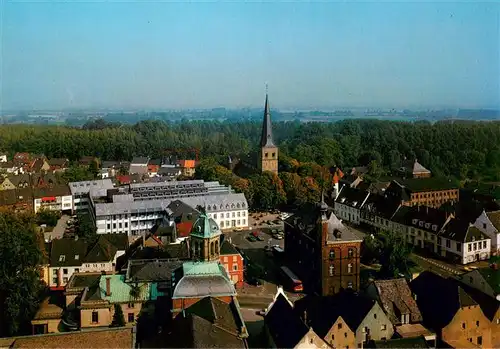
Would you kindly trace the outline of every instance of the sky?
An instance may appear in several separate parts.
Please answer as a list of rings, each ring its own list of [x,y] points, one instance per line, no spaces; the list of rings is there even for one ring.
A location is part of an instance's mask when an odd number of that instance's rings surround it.
[[[413,1],[372,2],[278,1],[175,2],[159,1],[76,1],[72,2],[0,0],[0,83],[1,109],[136,108],[162,109],[263,106],[267,82],[271,106],[278,109],[363,107],[384,108],[500,108],[500,2],[456,1],[435,2]]]

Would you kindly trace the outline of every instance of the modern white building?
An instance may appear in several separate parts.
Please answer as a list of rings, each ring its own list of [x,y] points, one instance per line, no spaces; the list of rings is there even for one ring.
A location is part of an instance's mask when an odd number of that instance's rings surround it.
[[[51,187],[37,188],[33,190],[33,204],[34,212],[36,213],[41,210],[46,210],[64,212],[71,212],[73,207],[73,198],[71,192],[69,188],[65,183],[60,185],[55,185]]]
[[[167,207],[173,200],[180,200],[194,208],[200,206],[204,208],[209,216],[215,220],[221,229],[229,229],[248,226],[248,205],[244,194],[234,192],[231,187],[224,186],[216,182],[205,182],[201,180],[137,183],[132,184],[118,188],[114,188],[110,179],[70,183],[70,188],[73,195],[73,210],[87,209],[95,222],[98,234],[126,234],[130,236],[139,236],[148,231],[167,215]]]
[[[478,217],[474,223],[474,226],[491,238],[491,254],[500,254],[500,211],[496,211],[486,212],[483,210],[482,214]]]

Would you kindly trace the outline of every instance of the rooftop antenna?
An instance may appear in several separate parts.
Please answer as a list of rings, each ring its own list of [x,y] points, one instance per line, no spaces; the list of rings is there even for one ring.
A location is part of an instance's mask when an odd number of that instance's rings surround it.
[[[266,96],[268,93],[268,84],[269,83],[265,82]]]

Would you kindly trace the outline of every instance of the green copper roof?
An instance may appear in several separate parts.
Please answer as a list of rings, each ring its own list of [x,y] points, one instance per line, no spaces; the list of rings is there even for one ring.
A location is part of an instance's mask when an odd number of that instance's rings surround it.
[[[151,285],[148,283],[138,283],[140,289],[140,293],[139,297],[135,299],[130,296],[130,291],[133,284],[128,284],[124,282],[125,278],[125,275],[105,275],[101,277],[99,284],[101,299],[109,301],[111,303],[117,303],[137,301],[145,301],[158,298],[157,292],[158,292],[156,287],[151,288]],[[111,295],[106,297],[106,279],[110,277],[110,285]]]
[[[191,261],[183,263],[183,276],[192,275],[220,275],[225,276],[221,272],[220,265],[219,267],[219,262],[215,261],[216,262],[197,262]]]
[[[202,213],[193,225],[190,235],[202,238],[210,238],[215,237],[221,235],[221,232],[217,224],[214,220],[210,218],[204,213]]]

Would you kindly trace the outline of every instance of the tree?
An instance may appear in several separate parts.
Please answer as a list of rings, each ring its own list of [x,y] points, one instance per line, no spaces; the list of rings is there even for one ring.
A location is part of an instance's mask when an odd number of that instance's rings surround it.
[[[114,304],[114,313],[112,322],[110,326],[111,327],[121,327],[125,326],[125,321],[124,314],[122,308],[120,304]]]
[[[378,239],[372,234],[366,236],[363,240],[361,247],[361,262],[364,264],[369,265],[374,263],[379,262],[382,254],[382,245],[379,239]]]
[[[84,239],[87,243],[92,244],[96,242],[98,238],[96,229],[89,214],[87,213],[79,213],[75,232],[78,237]]]
[[[264,209],[272,209],[278,207],[286,202],[286,194],[283,189],[283,185],[280,179],[276,174],[267,171],[260,174],[253,175],[250,179],[252,184],[253,200],[254,206]]]
[[[0,329],[0,335],[13,335],[30,333],[30,323],[37,309],[45,287],[40,280],[39,267],[42,262],[43,255],[40,248],[44,239],[35,231],[35,222],[32,216],[19,216],[9,213],[0,213],[0,305],[2,321],[6,326]]]
[[[141,289],[141,285],[140,285],[137,283],[133,283],[130,288],[130,290],[129,292],[131,297],[135,300],[139,298],[140,297]]]
[[[52,227],[56,226],[61,214],[57,211],[42,210],[37,213],[36,219],[37,217],[37,224],[42,225],[42,224],[46,224],[48,226],[52,226]]]
[[[380,272],[380,276],[384,278],[395,278],[403,276],[410,276],[410,270],[409,259],[411,252],[411,250],[404,240],[404,237],[400,236],[393,232],[381,232],[378,236],[382,246],[382,252],[380,256],[380,262],[382,266]]]

